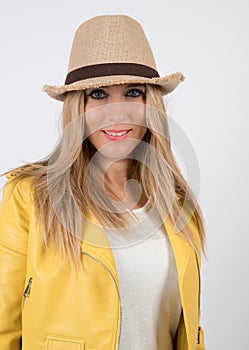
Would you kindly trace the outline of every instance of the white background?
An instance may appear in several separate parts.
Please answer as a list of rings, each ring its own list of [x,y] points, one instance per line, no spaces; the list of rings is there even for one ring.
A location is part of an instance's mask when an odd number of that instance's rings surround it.
[[[184,130],[194,148],[198,158],[201,175],[201,186],[198,198],[206,219],[208,261],[203,258],[202,281],[202,324],[205,331],[207,350],[248,350],[247,340],[249,305],[247,297],[249,293],[248,276],[248,193],[248,125],[249,109],[248,105],[249,61],[249,43],[248,34],[249,2],[244,0],[230,1],[143,1],[135,0],[117,1],[64,1],[60,0],[47,1],[15,0],[1,3],[0,26],[1,46],[0,83],[1,100],[0,173],[28,161],[34,161],[48,155],[58,138],[58,121],[62,104],[50,98],[40,90],[45,83],[59,85],[64,83],[73,35],[79,24],[91,17],[101,14],[127,14],[140,21],[151,44],[161,77],[178,70],[186,76],[186,80],[168,97],[170,115]]]

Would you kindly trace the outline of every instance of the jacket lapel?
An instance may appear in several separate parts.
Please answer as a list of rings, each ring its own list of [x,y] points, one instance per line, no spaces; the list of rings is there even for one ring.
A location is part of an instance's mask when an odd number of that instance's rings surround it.
[[[179,288],[183,311],[185,327],[186,331],[188,346],[189,349],[195,349],[196,340],[194,336],[198,327],[198,297],[199,289],[198,268],[196,262],[195,252],[189,243],[182,237],[178,234],[174,233],[172,227],[166,219],[164,223],[165,228],[168,234],[169,239],[171,244],[175,259],[178,274],[178,278]]]
[[[187,241],[178,234],[175,234],[167,219],[163,223],[169,238],[171,244],[175,259],[178,275],[179,290],[183,309],[184,319],[189,349],[193,349],[196,343],[193,335],[198,326],[198,296],[199,288],[198,273],[194,250]],[[85,220],[83,230],[84,234],[81,246],[82,251],[84,251],[98,258],[110,269],[118,286],[118,279],[114,257],[105,233],[100,224],[87,214],[88,220]]]
[[[83,237],[81,245],[81,249],[86,252],[96,257],[104,263],[109,269],[112,273],[115,280],[118,286],[118,279],[117,272],[115,266],[115,262],[113,254],[107,238],[105,233],[101,225],[96,221],[95,221],[93,217],[87,214],[87,218],[83,225]]]

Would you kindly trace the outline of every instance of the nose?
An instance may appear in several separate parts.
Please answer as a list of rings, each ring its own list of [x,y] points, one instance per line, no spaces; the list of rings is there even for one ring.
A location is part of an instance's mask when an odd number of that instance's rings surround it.
[[[125,122],[126,120],[129,108],[129,103],[123,101],[125,100],[121,97],[115,97],[111,102],[106,105],[107,110],[106,110],[108,118],[111,122]]]
[[[109,103],[121,103],[125,101],[125,97],[123,93],[118,91],[116,91],[111,94],[110,95],[109,99]]]

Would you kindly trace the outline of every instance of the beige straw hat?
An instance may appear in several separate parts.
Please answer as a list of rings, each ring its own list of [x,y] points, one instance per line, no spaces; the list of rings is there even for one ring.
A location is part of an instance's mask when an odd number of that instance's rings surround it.
[[[162,77],[159,76],[152,51],[141,25],[134,19],[126,15],[101,15],[89,19],[80,25],[74,36],[68,67],[68,71],[64,85],[60,86],[44,85],[43,89],[50,97],[63,101],[66,92],[76,90],[80,90],[88,88],[127,83],[146,83],[159,85],[161,88],[162,95],[172,92],[179,84],[185,78],[183,74],[178,72]]]

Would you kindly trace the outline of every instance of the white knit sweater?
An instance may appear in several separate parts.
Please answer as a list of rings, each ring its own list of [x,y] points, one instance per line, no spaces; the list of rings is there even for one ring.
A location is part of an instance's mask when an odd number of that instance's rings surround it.
[[[149,212],[149,199],[145,206],[141,208],[133,210],[140,222],[136,227],[130,227],[129,235],[123,232],[111,230],[107,230],[107,236],[112,249],[115,261],[119,282],[121,301],[121,327],[120,342],[118,350],[172,350],[172,341],[175,335],[178,325],[182,307],[179,293],[176,267],[174,257],[169,240],[160,216],[154,209]]]

